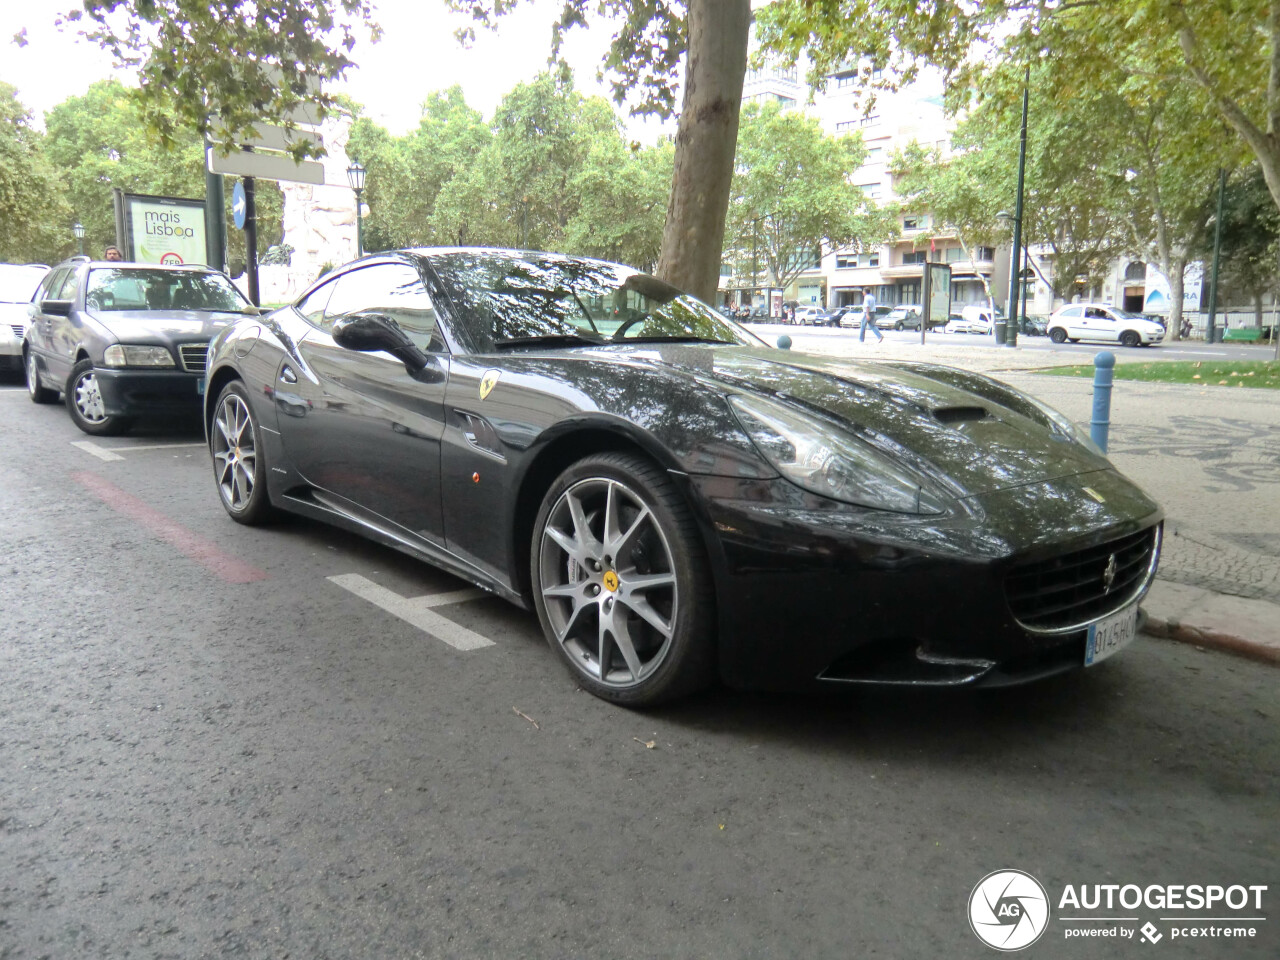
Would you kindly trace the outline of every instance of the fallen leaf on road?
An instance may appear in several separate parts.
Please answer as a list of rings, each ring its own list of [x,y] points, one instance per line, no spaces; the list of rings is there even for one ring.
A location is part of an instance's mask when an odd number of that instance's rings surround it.
[[[635,742],[641,743],[648,749],[654,749],[656,746],[656,741],[652,740],[648,741],[643,741],[636,737],[632,737]]]

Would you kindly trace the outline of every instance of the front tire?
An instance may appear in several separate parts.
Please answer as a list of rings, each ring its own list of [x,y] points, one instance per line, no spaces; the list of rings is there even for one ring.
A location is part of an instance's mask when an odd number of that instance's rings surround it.
[[[28,349],[24,365],[27,387],[30,399],[36,404],[49,404],[55,402],[58,397],[57,392],[44,387],[41,383],[39,377],[38,362],[32,350]]]
[[[649,460],[630,454],[611,453],[589,456],[566,469],[547,492],[535,522],[531,547],[531,586],[544,635],[585,689],[602,699],[628,706],[649,706],[692,693],[710,682],[713,665],[714,596],[704,548],[688,505],[666,472]]]
[[[261,445],[261,432],[251,409],[248,392],[242,383],[238,380],[228,383],[219,396],[210,430],[210,443],[215,479],[224,509],[233,520],[246,525],[255,525],[270,519],[274,513],[267,488],[267,463]]]
[[[1061,344],[1065,342],[1067,338],[1065,330],[1059,327],[1057,328],[1052,328],[1049,332],[1049,336],[1053,343],[1057,344]]]
[[[92,361],[86,358],[75,365],[68,379],[65,391],[66,406],[75,425],[85,433],[96,436],[112,436],[127,432],[132,427],[132,419],[116,415],[108,415]]]

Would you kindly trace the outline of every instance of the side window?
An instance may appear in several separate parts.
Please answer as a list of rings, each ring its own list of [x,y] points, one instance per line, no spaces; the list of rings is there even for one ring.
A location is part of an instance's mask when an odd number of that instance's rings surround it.
[[[79,272],[75,269],[69,269],[67,273],[66,277],[59,289],[57,299],[66,300],[71,300],[75,298],[79,288]]]
[[[67,269],[50,271],[41,283],[35,295],[34,299],[37,303],[46,299],[54,299],[53,291],[59,289],[66,276]]]
[[[1075,307],[1068,307],[1061,312],[1060,316],[1065,318],[1070,317],[1079,317],[1081,314],[1081,308],[1077,306]]]
[[[438,329],[434,307],[417,271],[407,264],[385,264],[363,268],[344,275],[338,279],[335,290],[325,310],[324,329],[329,330],[339,317],[361,312],[379,313],[389,318],[421,349],[428,352],[441,352],[446,348]]]
[[[321,329],[328,329],[324,322],[325,309],[336,285],[333,281],[325,284],[318,288],[297,304],[296,308],[309,323]]]

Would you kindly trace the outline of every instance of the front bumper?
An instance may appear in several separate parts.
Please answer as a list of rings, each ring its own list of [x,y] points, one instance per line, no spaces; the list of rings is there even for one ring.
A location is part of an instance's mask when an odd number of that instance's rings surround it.
[[[725,683],[741,688],[792,689],[859,684],[947,686],[995,686],[1023,683],[1083,666],[1088,625],[1056,631],[1026,629],[1015,617],[1005,593],[1005,576],[1026,564],[1087,548],[1158,526],[1161,510],[1119,474],[1103,471],[965,500],[946,517],[907,517],[843,506],[805,493],[785,481],[744,481],[726,478],[690,477],[690,489],[706,524],[717,588],[720,668]],[[1140,584],[1117,598],[1116,609],[1139,601],[1149,585],[1159,556],[1157,551]],[[1082,491],[1086,484],[1106,497],[1105,509]]]
[[[171,369],[157,370],[119,369],[96,367],[95,374],[108,416],[131,417],[146,414],[199,411],[203,398],[204,375]]]

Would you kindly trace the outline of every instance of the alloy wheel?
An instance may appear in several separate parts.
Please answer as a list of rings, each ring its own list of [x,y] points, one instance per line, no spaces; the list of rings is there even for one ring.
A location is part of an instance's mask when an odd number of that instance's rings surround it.
[[[222,400],[214,421],[213,452],[217,482],[223,500],[232,511],[242,511],[248,507],[254,489],[257,461],[254,429],[250,412],[243,398],[229,392]]]
[[[632,688],[654,673],[670,653],[675,630],[680,590],[670,542],[654,512],[632,488],[614,478],[594,477],[577,482],[563,492],[550,511],[541,536],[538,585],[554,637],[578,670],[608,687]]]
[[[83,374],[76,382],[73,388],[73,400],[78,411],[85,421],[91,424],[99,424],[104,422],[107,418],[105,407],[95,373],[91,370]]]

